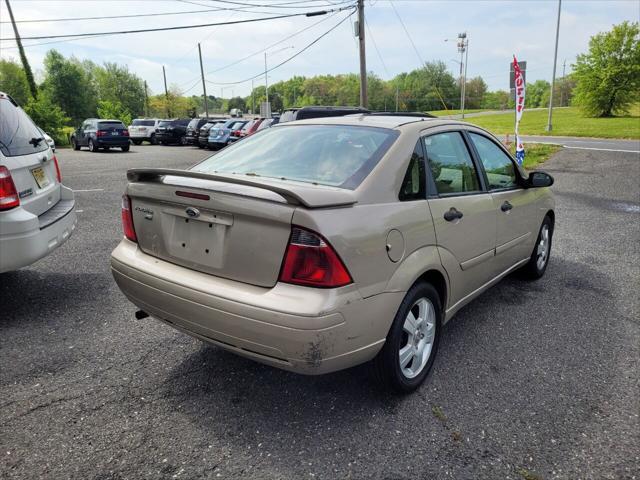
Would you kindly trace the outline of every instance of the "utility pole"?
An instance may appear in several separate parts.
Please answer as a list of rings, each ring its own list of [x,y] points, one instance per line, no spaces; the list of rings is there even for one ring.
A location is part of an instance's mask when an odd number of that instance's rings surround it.
[[[21,60],[26,77],[32,97],[36,100],[38,94],[37,89],[34,78],[33,73],[28,62],[15,21],[12,10],[10,5],[9,0],[5,0],[12,25]]]
[[[561,0],[558,0],[558,11],[557,16],[556,35],[555,44],[554,59],[551,86],[549,105],[548,119],[548,123],[546,127],[546,131],[552,131],[552,122],[553,100],[553,94],[555,81],[556,71],[557,56],[559,37],[559,31],[561,11]]]
[[[164,83],[165,94],[166,104],[167,118],[171,118],[171,112],[169,106],[169,98],[167,86],[166,75],[165,69],[164,65],[162,66]]]
[[[358,24],[357,26],[358,30],[357,34],[359,41],[360,78],[360,106],[366,108],[368,104],[367,79],[365,42],[365,28],[364,5],[364,0],[357,0],[358,18]]]
[[[200,65],[202,82],[204,99],[205,115],[207,119],[209,117],[208,110],[208,102],[206,88],[203,66],[202,58],[201,49],[200,43],[198,43],[198,48]]]
[[[145,101],[144,99],[145,111],[145,117],[148,117],[148,86],[146,81],[145,79],[144,83]]]
[[[265,74],[265,88],[267,111],[264,115],[268,118],[271,118],[271,110],[269,102],[268,84],[267,65],[267,55],[266,50],[264,54]]]
[[[464,119],[465,100],[466,86],[466,61],[468,58],[468,54],[465,59],[465,55],[468,50],[468,40],[466,32],[458,34],[458,51],[461,55],[460,66],[460,81],[461,95],[460,104],[461,114],[461,118]]]

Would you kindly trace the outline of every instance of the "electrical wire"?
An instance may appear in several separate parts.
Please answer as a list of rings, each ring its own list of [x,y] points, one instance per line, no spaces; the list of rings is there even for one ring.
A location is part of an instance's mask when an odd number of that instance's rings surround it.
[[[319,21],[312,24],[287,36],[276,42],[275,42],[260,50],[252,53],[235,61],[221,67],[205,72],[205,75],[216,73],[236,65],[246,60],[262,53],[304,32],[309,30],[322,23],[327,21],[337,15],[337,11],[335,13],[323,18]],[[194,79],[201,77],[199,75],[186,82],[184,82],[180,85],[190,84]]]
[[[421,65],[424,65],[425,63],[420,54],[415,44],[404,23],[392,1],[389,1],[389,3],[393,9],[397,18],[400,21],[401,25],[405,32],[419,60]]]
[[[173,12],[123,15],[107,16],[81,17],[58,18],[50,19],[17,20],[16,20],[15,24],[36,23],[44,23],[65,22],[89,20],[97,20],[116,19],[146,17],[168,16],[172,15],[193,14],[220,11],[235,10],[237,9],[221,8],[212,8],[201,10],[196,10]],[[0,21],[0,24],[8,24],[12,22],[8,20],[6,21]],[[257,12],[249,12],[252,13],[259,13]]]
[[[232,25],[288,18],[303,16],[307,17],[327,14],[332,12],[341,11],[353,8],[353,6],[327,10],[315,11],[303,13],[296,13],[249,19],[237,20],[225,22],[203,24],[163,27],[144,29],[103,32],[51,35],[29,36],[23,36],[21,40],[35,40],[65,38],[78,38],[96,36],[105,36],[125,34],[142,33],[164,31],[169,31],[210,27],[215,26]],[[18,39],[12,37],[0,38],[0,41],[14,41]]]
[[[354,7],[353,10],[339,22],[333,26],[328,30],[308,44],[296,53],[280,63],[258,74],[236,82],[214,82],[205,79],[206,82],[215,85],[235,85],[245,83],[265,75],[272,71],[273,71],[292,60],[307,50],[346,21],[355,13],[356,9]]]
[[[388,77],[390,76],[387,67],[381,54],[376,43],[371,30],[365,16],[365,24],[368,34],[372,41],[372,43],[380,61]]]

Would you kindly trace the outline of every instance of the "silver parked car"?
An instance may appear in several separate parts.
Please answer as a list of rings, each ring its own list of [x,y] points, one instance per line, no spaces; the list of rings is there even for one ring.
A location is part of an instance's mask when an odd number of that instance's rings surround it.
[[[31,264],[52,252],[69,238],[76,226],[75,206],[73,191],[63,185],[59,166],[56,158],[41,131],[21,108],[7,95],[0,91],[0,272],[12,271]]]
[[[320,374],[350,367],[371,360],[382,383],[401,391],[412,391],[426,378],[436,356],[442,325],[467,303],[518,268],[534,279],[543,275],[548,264],[555,218],[551,176],[540,171],[527,175],[492,134],[466,123],[414,116],[361,114],[334,118],[321,118],[285,123],[261,131],[186,170],[130,169],[122,210],[125,237],[112,254],[111,265],[116,282],[127,297],[140,308],[139,317],[147,313],[188,334],[254,360],[299,373]]]

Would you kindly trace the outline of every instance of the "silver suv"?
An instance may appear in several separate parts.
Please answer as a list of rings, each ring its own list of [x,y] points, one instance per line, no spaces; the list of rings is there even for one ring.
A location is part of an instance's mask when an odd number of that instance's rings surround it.
[[[44,137],[42,132],[12,98],[0,91],[0,273],[14,270],[31,264],[50,253],[68,239],[76,226],[75,202],[72,190],[62,185],[60,169],[56,157]]]

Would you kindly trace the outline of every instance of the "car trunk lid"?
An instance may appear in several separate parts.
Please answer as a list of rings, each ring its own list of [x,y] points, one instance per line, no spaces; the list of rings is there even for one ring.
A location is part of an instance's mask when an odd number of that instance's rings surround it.
[[[40,216],[60,201],[60,185],[57,181],[52,149],[48,149],[41,152],[4,158],[2,162],[9,170],[20,199],[20,204],[23,209],[35,215]]]
[[[182,266],[214,275],[264,287],[270,287],[276,284],[291,231],[291,221],[295,208],[302,206],[312,208],[354,204],[356,198],[345,191],[343,196],[337,195],[333,188],[326,189],[296,185],[288,185],[284,182],[253,180],[170,169],[135,169],[128,172],[129,185],[126,192],[130,196],[133,221],[140,248],[146,253]]]

